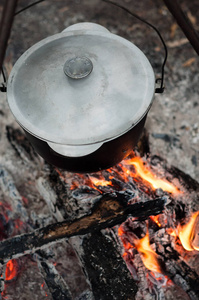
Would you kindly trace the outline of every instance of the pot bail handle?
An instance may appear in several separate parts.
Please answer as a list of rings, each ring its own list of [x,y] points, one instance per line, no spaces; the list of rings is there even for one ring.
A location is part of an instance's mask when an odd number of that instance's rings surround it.
[[[155,89],[155,93],[163,93],[164,91],[164,68],[167,60],[168,52],[167,47],[162,37],[162,36],[159,31],[156,27],[139,16],[131,12],[130,10],[123,6],[117,3],[107,0],[101,0],[103,1],[110,4],[114,5],[122,9],[128,13],[132,16],[136,18],[149,26],[156,32],[160,39],[163,45],[165,52],[165,56],[162,64],[161,73],[161,78],[157,78],[156,81],[156,83],[160,82],[160,87],[159,87]]]

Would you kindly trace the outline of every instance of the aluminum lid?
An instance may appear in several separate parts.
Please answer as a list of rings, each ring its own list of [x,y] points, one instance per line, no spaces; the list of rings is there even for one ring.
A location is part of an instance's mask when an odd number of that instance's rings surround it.
[[[135,45],[121,37],[110,33],[106,30],[92,30],[83,28],[82,30],[68,30],[42,40],[24,53],[15,64],[9,77],[7,94],[9,106],[15,117],[22,127],[33,135],[43,140],[54,143],[70,145],[87,145],[107,141],[122,135],[138,123],[148,111],[152,103],[155,86],[155,81],[153,69],[145,56]]]

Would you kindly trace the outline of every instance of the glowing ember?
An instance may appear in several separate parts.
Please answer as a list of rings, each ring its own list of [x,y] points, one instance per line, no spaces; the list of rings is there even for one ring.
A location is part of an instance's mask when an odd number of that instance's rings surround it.
[[[132,172],[126,167],[121,164],[120,165],[120,166],[123,172],[123,174],[121,174],[124,181],[127,182],[129,181],[129,177],[133,177],[132,178],[136,175]],[[125,159],[124,164],[126,161]]]
[[[103,179],[99,179],[95,177],[91,176],[89,176],[89,178],[94,185],[97,186],[105,186],[112,185],[112,182],[111,181],[107,181]]]
[[[199,247],[197,247],[193,245],[193,241],[196,233],[195,230],[195,229],[197,222],[197,218],[199,215],[199,210],[192,215],[190,220],[186,225],[182,226],[178,226],[179,238],[183,246],[187,251],[191,251],[195,250],[199,251]]]
[[[161,223],[159,221],[159,215],[155,216],[150,216],[150,219],[154,221],[159,227],[161,227]]]
[[[178,237],[177,236],[176,230],[172,228],[168,228],[167,231],[167,233],[174,237]]]
[[[6,264],[5,279],[6,281],[10,281],[11,280],[17,276],[17,267],[18,265],[16,260],[14,259],[11,260],[7,262],[9,263]]]
[[[44,288],[45,283],[44,281],[41,285],[42,288]],[[45,294],[46,298],[48,295],[46,292]]]
[[[122,228],[122,227],[121,225],[118,229],[118,234],[120,237],[123,243],[123,245],[125,249],[126,250],[128,250],[133,247],[126,239],[125,241],[124,235],[123,237],[124,232]],[[123,258],[124,257],[128,254],[126,252],[123,254]]]
[[[148,231],[144,238],[137,240],[135,240],[135,245],[140,254],[141,254],[142,260],[146,268],[154,272],[162,273],[161,267],[160,267],[158,259],[158,256],[152,248],[151,248],[149,240],[149,236]]]
[[[114,186],[114,182],[112,181],[115,177],[124,182],[139,181],[136,177],[140,177],[142,180],[151,185],[152,189],[156,189],[160,188],[164,191],[171,193],[181,193],[178,188],[171,183],[166,180],[156,178],[156,177],[144,164],[140,157],[134,157],[132,158],[123,160],[121,163],[114,167],[98,173],[97,177],[89,175],[90,176],[86,175],[76,174],[76,178],[73,179],[70,185],[70,189],[73,190],[77,188],[81,185],[86,185],[101,192],[98,187]],[[57,170],[58,173],[65,182],[66,180],[59,170]],[[130,168],[133,164],[135,170],[131,170]],[[106,179],[104,175],[104,174],[106,174]]]
[[[132,165],[135,167],[137,175],[138,175],[144,180],[151,184],[151,186],[155,189],[161,188],[161,189],[170,193],[179,193],[179,191],[173,184],[168,182],[168,181],[156,178],[154,174],[148,169],[144,166],[143,161],[138,157],[134,157],[134,158],[126,160],[124,162],[125,165]],[[135,177],[135,174],[134,175]]]

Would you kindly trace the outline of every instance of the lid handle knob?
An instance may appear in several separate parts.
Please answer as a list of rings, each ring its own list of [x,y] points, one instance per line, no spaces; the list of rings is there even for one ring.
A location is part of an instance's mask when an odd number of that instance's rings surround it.
[[[73,79],[81,79],[86,77],[91,73],[93,69],[93,65],[91,60],[89,58],[85,57],[73,57],[75,58],[68,59],[64,65],[64,67],[63,69],[65,74],[69,77]]]

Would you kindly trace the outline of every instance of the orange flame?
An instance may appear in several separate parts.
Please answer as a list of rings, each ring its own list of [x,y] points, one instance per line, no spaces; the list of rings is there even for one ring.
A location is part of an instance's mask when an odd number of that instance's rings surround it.
[[[5,279],[7,281],[11,280],[17,276],[17,265],[18,265],[16,260],[14,259],[11,260],[7,262],[9,263],[6,264]]]
[[[135,168],[138,175],[144,180],[151,184],[151,186],[155,189],[161,188],[161,189],[170,193],[179,193],[179,190],[171,183],[165,180],[156,178],[154,174],[148,169],[144,166],[143,161],[138,157],[134,157],[134,158],[126,160],[123,162],[127,165],[133,165]]]
[[[155,189],[161,188],[161,189],[170,193],[181,193],[178,188],[171,183],[166,180],[160,179],[155,176],[144,164],[140,157],[134,157],[134,158],[122,160],[124,161],[118,165],[120,170],[116,167],[111,168],[106,170],[110,174],[107,181],[102,172],[97,178],[93,176],[85,176],[80,174],[76,174],[82,183],[83,185],[87,185],[101,192],[98,188],[99,186],[103,187],[104,186],[115,186],[111,180],[114,178],[114,174],[118,176],[121,180],[125,182],[129,182],[130,178],[133,178],[135,181],[135,177],[139,177],[151,185],[152,188]],[[73,190],[79,187],[81,184],[78,179],[73,179],[70,185],[70,189]],[[66,181],[63,175],[58,169],[57,171],[60,177],[65,181]],[[129,168],[133,164],[135,171]]]
[[[162,271],[158,261],[158,256],[152,248],[151,248],[149,240],[149,233],[147,232],[144,238],[137,240],[135,240],[135,245],[137,249],[140,253],[141,254],[142,260],[146,268],[154,272],[162,273]]]
[[[91,176],[89,176],[90,179],[92,183],[96,186],[105,186],[112,185],[112,183],[113,182],[109,181],[103,179],[99,179],[95,177]]]
[[[169,234],[174,237],[177,237],[177,234],[176,229],[171,228],[167,228],[167,230],[166,230],[168,234]]]
[[[193,245],[193,241],[195,236],[195,230],[197,222],[197,218],[199,215],[199,210],[192,215],[190,220],[186,225],[182,226],[178,225],[179,238],[181,242],[183,247],[188,251],[192,251],[195,250],[199,251],[199,247]]]
[[[160,222],[159,221],[159,215],[155,215],[157,216],[150,216],[151,221],[152,219],[160,228],[162,226]]]
[[[123,174],[119,174],[122,175],[123,180],[126,182],[130,181],[129,180],[129,177],[133,177],[131,178],[135,177],[135,174],[126,167],[121,164],[120,165],[121,169],[122,167]],[[124,164],[126,161],[125,159]]]

